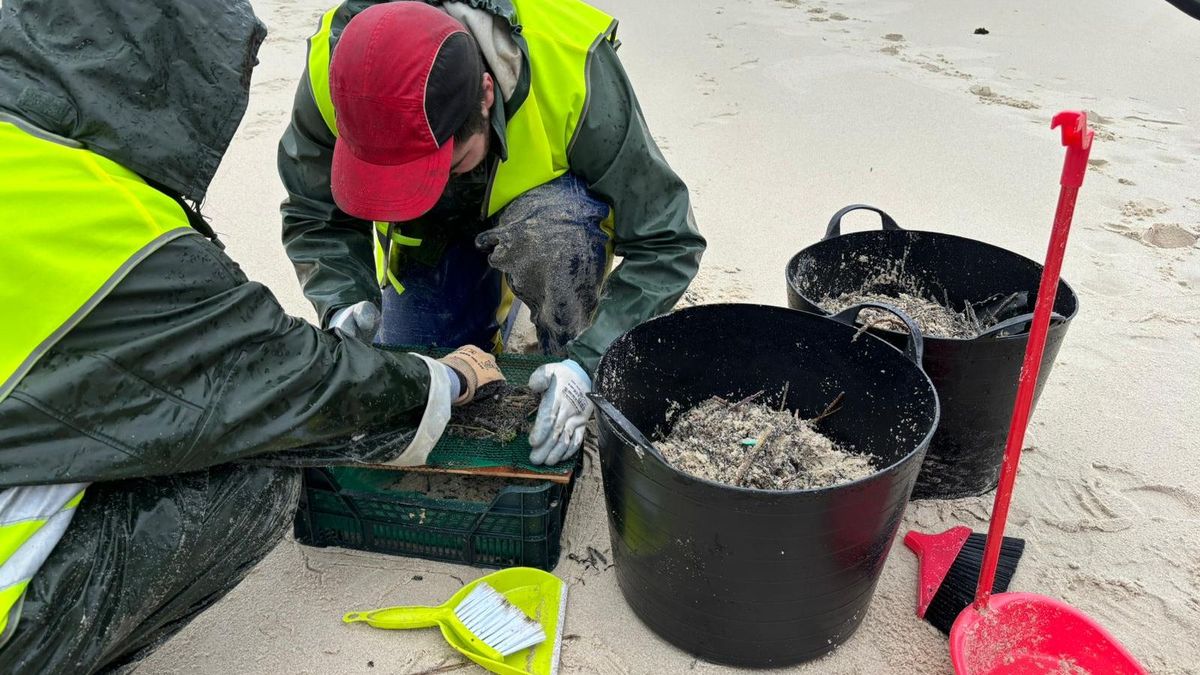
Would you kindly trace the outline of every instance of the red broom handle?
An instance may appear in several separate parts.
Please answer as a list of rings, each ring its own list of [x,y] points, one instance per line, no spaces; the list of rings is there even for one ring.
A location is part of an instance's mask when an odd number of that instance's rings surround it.
[[[1063,145],[1068,148],[1061,181],[1061,189],[1046,259],[1037,296],[1029,337],[1019,381],[1017,397],[1011,420],[1000,478],[994,502],[976,594],[975,604],[978,609],[983,609],[992,591],[1012,494],[1035,392],[1060,276],[1077,194],[1083,178],[1091,145],[1092,135],[1083,112],[1067,111],[1054,116],[1052,128],[1062,126]]]

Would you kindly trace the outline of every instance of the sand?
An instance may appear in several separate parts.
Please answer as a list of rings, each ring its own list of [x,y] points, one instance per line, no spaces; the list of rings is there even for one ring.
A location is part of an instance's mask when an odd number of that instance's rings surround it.
[[[691,189],[697,221],[710,243],[694,298],[785,304],[784,267],[790,255],[821,238],[831,213],[846,204],[864,201],[885,208],[902,225],[978,238],[1040,260],[1044,253],[1057,193],[1062,148],[1048,121],[1056,110],[1073,107],[1092,111],[1098,134],[1087,181],[1082,189],[1064,272],[1082,301],[1033,419],[1008,531],[1030,541],[1012,587],[1065,599],[1099,620],[1155,673],[1200,673],[1200,520],[1200,302],[1200,250],[1177,231],[1200,232],[1200,91],[1192,82],[1200,66],[1200,25],[1160,0],[966,2],[761,0],[596,0],[621,19],[622,58],[659,145]],[[420,673],[461,663],[434,630],[401,633],[340,624],[343,611],[399,604],[441,602],[481,570],[359,552],[300,547],[286,540],[237,588],[147,660],[137,673]],[[275,151],[304,62],[305,41],[332,0],[256,0],[257,9],[272,32],[262,51],[249,109],[204,209],[248,275],[267,284],[291,313],[312,319],[280,242]],[[613,562],[598,467],[590,458],[572,499],[558,575],[571,585],[563,673],[712,673],[733,671],[697,661],[648,632],[623,601],[611,567],[588,564],[589,547]],[[804,675],[949,673],[947,640],[914,616],[915,558],[896,540],[859,633],[828,658],[787,671]],[[990,499],[912,503],[899,527],[938,531],[959,523],[983,531]],[[846,230],[879,227],[868,213],[847,217]],[[811,21],[818,7],[847,20]]]
[[[755,402],[756,396],[740,401],[714,397],[672,417],[669,430],[655,445],[669,464],[690,475],[733,486],[769,490],[803,490],[829,487],[864,478],[875,472],[872,456],[847,450],[819,431],[813,421],[802,419],[791,412]]]

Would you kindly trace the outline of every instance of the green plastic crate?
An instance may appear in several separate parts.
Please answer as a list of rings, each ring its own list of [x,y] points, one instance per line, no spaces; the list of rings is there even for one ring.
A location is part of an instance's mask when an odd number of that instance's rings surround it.
[[[429,498],[419,492],[397,490],[393,486],[404,472],[382,469],[333,467],[305,469],[303,491],[294,526],[295,537],[300,543],[318,547],[334,546],[492,568],[527,566],[552,571],[561,553],[560,538],[575,477],[567,484],[545,482],[532,486],[507,486],[489,502]]]

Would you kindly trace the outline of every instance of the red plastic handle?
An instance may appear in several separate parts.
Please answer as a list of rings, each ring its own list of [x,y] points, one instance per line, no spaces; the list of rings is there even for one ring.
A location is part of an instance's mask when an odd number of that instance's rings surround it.
[[[1052,118],[1051,128],[1061,128],[1062,145],[1068,148],[1060,182],[1061,186],[1078,188],[1082,185],[1092,144],[1094,133],[1087,125],[1086,111],[1062,111]]]
[[[1011,420],[1000,478],[995,498],[975,600],[976,608],[983,609],[992,590],[1014,484],[1032,405],[1060,275],[1078,190],[1086,170],[1093,134],[1087,125],[1086,114],[1080,111],[1064,111],[1053,117],[1051,128],[1061,127],[1063,143],[1067,150],[1061,181],[1061,188],[1045,264],[1040,283],[1028,342],[1019,381],[1017,397]]]

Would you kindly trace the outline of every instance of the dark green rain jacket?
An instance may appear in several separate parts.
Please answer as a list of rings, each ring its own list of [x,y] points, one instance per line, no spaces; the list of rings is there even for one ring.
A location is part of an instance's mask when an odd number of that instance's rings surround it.
[[[602,40],[592,53],[587,69],[588,101],[568,158],[571,172],[585,180],[591,191],[614,207],[615,216],[614,251],[624,259],[607,279],[592,326],[568,346],[568,354],[591,372],[610,343],[627,330],[652,317],[669,311],[683,294],[697,270],[705,244],[693,221],[687,188],[666,161],[655,144],[613,44]],[[336,310],[363,300],[381,303],[375,275],[371,224],[342,213],[331,196],[330,177],[334,137],[323,120],[312,95],[307,69],[300,79],[290,125],[279,143],[278,169],[289,196],[282,206],[283,239],[298,276],[324,326]],[[498,94],[492,113],[495,153],[507,157],[505,125],[526,97],[530,81],[528,51],[511,2],[504,0],[471,0],[466,3],[512,23],[512,37],[524,56],[516,90],[506,104]],[[404,226],[406,234],[421,233],[424,248],[439,245],[437,231],[456,227],[455,223],[418,221]],[[331,26],[335,41],[352,16],[378,2],[351,0],[341,7]],[[454,194],[474,194],[479,201],[469,211],[482,214],[484,190],[458,189],[454,182],[473,180],[470,174],[453,180],[442,201]],[[439,204],[435,211],[459,211]]]
[[[173,240],[143,261],[0,402],[0,486],[104,481],[188,472],[238,460],[285,458],[288,464],[327,463],[331,460],[387,461],[404,450],[424,409],[429,385],[429,368],[415,356],[385,353],[364,343],[323,332],[285,313],[267,288],[250,280],[202,231],[212,232],[185,202],[200,203],[246,107],[252,67],[266,31],[245,1],[158,0],[139,4],[118,0],[5,0],[0,8],[0,113],[73,141],[130,169],[184,204],[198,233]],[[361,431],[384,431],[385,441],[363,451],[348,439]],[[30,294],[52,293],[54,289],[28,288]]]

